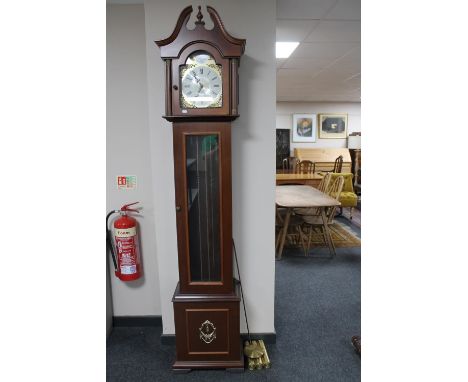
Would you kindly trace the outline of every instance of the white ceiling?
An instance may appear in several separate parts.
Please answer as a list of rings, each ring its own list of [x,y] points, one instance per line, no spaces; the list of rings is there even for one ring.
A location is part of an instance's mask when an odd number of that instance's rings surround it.
[[[277,71],[277,101],[331,101],[360,102],[360,74],[361,70],[360,49],[360,26],[361,0],[277,0],[277,14],[276,41],[297,41],[301,43],[288,59],[276,59]],[[143,3],[143,0],[106,0],[108,4],[134,4]]]
[[[277,0],[277,20],[276,41],[297,41],[301,43],[288,59],[277,59],[277,101],[331,101],[360,102],[360,73],[361,69],[360,50],[360,15],[361,9],[360,0]]]

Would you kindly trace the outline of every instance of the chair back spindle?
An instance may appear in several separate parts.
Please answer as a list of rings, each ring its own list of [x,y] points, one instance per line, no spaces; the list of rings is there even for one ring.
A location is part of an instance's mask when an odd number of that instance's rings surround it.
[[[302,160],[304,161],[300,161],[296,166],[296,171],[294,172],[301,174],[314,174],[315,172],[315,163],[311,161],[307,160]]]

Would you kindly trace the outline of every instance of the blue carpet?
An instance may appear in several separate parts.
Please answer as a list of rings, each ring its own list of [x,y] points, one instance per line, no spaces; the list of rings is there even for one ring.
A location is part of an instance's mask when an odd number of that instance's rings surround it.
[[[241,374],[232,374],[221,370],[197,371],[182,375],[174,375],[170,368],[174,359],[175,347],[160,344],[161,328],[146,327],[132,328],[116,327],[107,341],[107,381],[219,381],[223,380],[236,381],[324,381],[329,382],[360,381],[360,358],[355,353],[351,344],[351,336],[360,334],[360,248],[338,248],[336,259],[318,258],[303,258],[301,250],[286,250],[282,261],[276,262],[275,325],[277,336],[277,344],[266,346],[272,363],[272,368],[266,370],[246,371]],[[314,256],[328,256],[328,249],[320,248],[315,250]],[[349,224],[352,230],[359,236],[359,229]],[[337,218],[340,222],[347,224],[345,218]]]

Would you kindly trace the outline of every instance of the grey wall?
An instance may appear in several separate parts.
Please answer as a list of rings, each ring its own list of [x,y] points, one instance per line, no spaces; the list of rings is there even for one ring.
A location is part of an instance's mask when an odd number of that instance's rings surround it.
[[[108,337],[112,329],[113,319],[112,295],[111,288],[110,279],[109,266],[109,262],[107,258],[106,271],[106,337]]]
[[[116,209],[129,202],[138,201],[143,208],[141,216],[137,218],[140,224],[142,256],[143,260],[144,277],[137,281],[124,283],[114,276],[112,264],[110,274],[114,316],[161,315],[159,293],[159,276],[156,252],[156,242],[154,226],[153,194],[150,162],[150,152],[148,122],[148,112],[144,5],[107,5],[107,210]],[[138,183],[136,190],[117,190],[116,175],[137,175]]]
[[[232,147],[233,191],[233,232],[237,246],[249,318],[250,329],[255,332],[274,332],[274,201],[275,179],[275,120],[276,74],[274,45],[275,41],[276,9],[275,0],[213,0],[208,3],[218,11],[227,29],[233,36],[247,39],[245,56],[241,59],[240,76],[240,101],[239,110],[241,117],[233,123]],[[153,41],[168,37],[172,32],[181,10],[189,4],[186,0],[158,1],[146,0],[145,5],[149,108],[149,120],[154,199],[156,250],[159,267],[161,306],[164,334],[174,334],[173,312],[171,298],[178,280],[176,223],[175,216],[172,136],[171,124],[160,117],[164,114],[164,70],[159,50]],[[241,331],[246,331],[243,319]],[[205,10],[205,2],[200,2]]]

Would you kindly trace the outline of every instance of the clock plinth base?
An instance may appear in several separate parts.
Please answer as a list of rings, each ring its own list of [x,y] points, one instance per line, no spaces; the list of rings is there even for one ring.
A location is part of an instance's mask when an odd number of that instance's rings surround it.
[[[194,369],[226,369],[230,371],[242,371],[244,367],[244,359],[240,334],[240,294],[239,285],[236,281],[232,293],[214,294],[194,294],[180,293],[179,283],[176,288],[173,299],[176,336],[176,360],[172,366],[173,371],[177,373]]]

